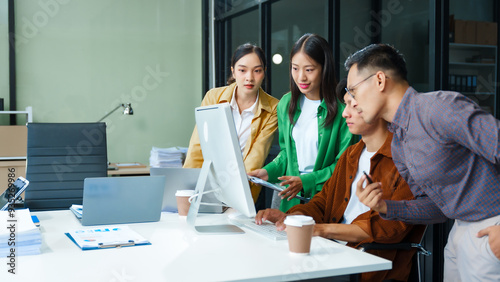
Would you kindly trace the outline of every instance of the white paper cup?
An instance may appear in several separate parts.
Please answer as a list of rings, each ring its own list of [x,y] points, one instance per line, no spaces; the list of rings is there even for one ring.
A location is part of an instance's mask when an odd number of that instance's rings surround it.
[[[291,215],[286,217],[285,222],[287,235],[289,247],[290,252],[296,254],[302,254],[306,255],[310,253],[310,249],[314,226],[315,222],[313,218],[309,216],[299,215]]]
[[[190,207],[189,198],[195,194],[195,190],[177,190],[175,195],[176,197],[178,210],[179,216],[187,216]]]

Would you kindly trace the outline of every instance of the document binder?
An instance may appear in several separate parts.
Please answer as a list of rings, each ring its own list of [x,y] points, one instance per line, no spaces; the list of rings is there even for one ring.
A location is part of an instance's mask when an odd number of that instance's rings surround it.
[[[117,248],[142,245],[150,245],[151,243],[146,239],[131,229],[127,226],[110,226],[106,227],[103,227],[87,229],[82,229],[74,230],[64,234],[69,238],[78,246],[83,250],[103,249],[110,248]]]

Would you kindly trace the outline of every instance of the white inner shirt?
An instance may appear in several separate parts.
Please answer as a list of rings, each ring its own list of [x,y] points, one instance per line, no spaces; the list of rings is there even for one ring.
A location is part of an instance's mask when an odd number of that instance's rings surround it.
[[[377,152],[368,152],[365,147],[363,150],[359,160],[358,169],[354,180],[351,186],[351,196],[345,211],[344,214],[344,220],[341,222],[345,224],[350,224],[357,217],[361,214],[366,212],[371,209],[360,202],[356,194],[356,187],[357,183],[360,179],[364,170],[368,175],[370,171],[370,158]],[[363,186],[364,188],[366,185],[366,180]]]
[[[305,95],[301,95],[300,102],[301,113],[297,121],[292,130],[292,136],[295,142],[299,172],[302,174],[309,173],[313,171],[318,151],[318,127],[317,114],[318,108],[321,103],[321,100],[309,100]]]
[[[242,153],[244,152],[244,148],[251,133],[251,124],[254,117],[255,112],[258,101],[258,95],[253,105],[250,107],[244,110],[240,113],[238,105],[235,98],[236,92],[237,87],[235,87],[230,104],[232,110],[233,118],[237,134],[239,141],[240,148]]]

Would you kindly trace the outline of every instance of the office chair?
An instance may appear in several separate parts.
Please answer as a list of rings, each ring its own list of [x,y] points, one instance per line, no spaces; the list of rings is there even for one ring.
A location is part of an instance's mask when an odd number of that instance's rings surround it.
[[[31,182],[25,193],[25,207],[35,210],[67,209],[73,204],[82,204],[84,179],[88,177],[107,177],[106,123],[28,123],[27,158],[26,178]]]
[[[422,234],[419,243],[404,242],[388,244],[384,243],[366,243],[359,246],[358,249],[363,252],[371,250],[408,250],[415,249],[417,250],[415,254],[412,259],[412,269],[408,281],[415,281],[414,277],[417,276],[419,282],[423,281],[422,280],[422,274],[420,264],[420,255],[430,256],[432,253],[423,247],[422,242],[424,238],[427,227],[426,225]],[[358,281],[358,276],[351,276],[351,281]]]

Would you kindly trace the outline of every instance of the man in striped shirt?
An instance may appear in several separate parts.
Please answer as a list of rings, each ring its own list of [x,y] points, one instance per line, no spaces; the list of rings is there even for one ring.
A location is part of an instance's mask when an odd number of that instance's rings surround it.
[[[443,222],[448,218],[455,219],[455,223],[450,233],[445,251],[444,280],[449,281],[500,280],[500,122],[469,99],[460,93],[444,91],[421,93],[409,86],[405,61],[401,53],[391,46],[383,44],[373,44],[349,56],[344,65],[349,72],[346,90],[352,97],[354,106],[368,124],[381,118],[390,123],[389,129],[394,135],[391,147],[394,162],[399,172],[409,185],[416,199],[408,201],[381,200],[381,183],[374,183],[363,189],[360,181],[357,188],[358,197],[367,206],[380,213],[383,218],[413,223],[429,224]]]

